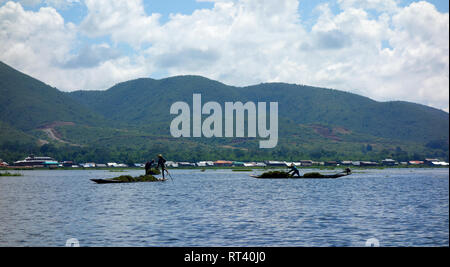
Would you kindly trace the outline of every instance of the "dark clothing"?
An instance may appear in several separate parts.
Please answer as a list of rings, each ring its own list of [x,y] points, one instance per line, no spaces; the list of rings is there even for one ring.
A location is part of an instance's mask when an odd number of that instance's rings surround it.
[[[154,160],[147,162],[145,165],[145,172],[147,176],[152,167],[155,161]]]
[[[300,175],[299,171],[295,165],[289,167],[290,169],[290,171],[288,173],[289,175],[292,171],[292,176],[297,175],[299,178],[300,176]]]
[[[164,171],[166,171],[165,164],[166,160],[162,157],[159,157],[157,167],[156,167],[157,169],[161,167],[161,171],[162,173],[163,179],[165,178]]]
[[[165,164],[166,160],[164,158],[160,157],[158,160],[158,163],[157,168],[161,167],[164,168],[165,168]]]
[[[350,168],[346,168],[345,171],[348,176],[351,172],[352,172]]]

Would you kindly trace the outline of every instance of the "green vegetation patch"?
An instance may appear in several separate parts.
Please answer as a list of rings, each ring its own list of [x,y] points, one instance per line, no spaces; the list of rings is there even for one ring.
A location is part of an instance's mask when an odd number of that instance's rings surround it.
[[[287,172],[283,171],[268,171],[270,172],[266,172],[260,175],[259,178],[296,178]],[[326,176],[321,174],[317,172],[313,172],[311,173],[307,173],[302,176],[302,178],[325,178]]]
[[[159,181],[157,178],[151,175],[143,175],[138,177],[134,177],[127,175],[123,175],[125,176],[120,176],[112,179],[113,181],[128,182],[155,182]]]
[[[303,175],[303,178],[322,178],[325,176],[321,174],[316,172],[311,172],[313,173],[307,173]]]
[[[151,168],[147,173],[147,175],[160,175],[161,173],[161,171],[159,169],[155,168]]]
[[[293,176],[288,173],[289,172],[279,171],[268,171],[270,172],[266,172],[260,175],[259,178],[289,178]]]
[[[0,177],[8,177],[19,176],[23,176],[23,174],[17,173],[4,172],[0,172]]]

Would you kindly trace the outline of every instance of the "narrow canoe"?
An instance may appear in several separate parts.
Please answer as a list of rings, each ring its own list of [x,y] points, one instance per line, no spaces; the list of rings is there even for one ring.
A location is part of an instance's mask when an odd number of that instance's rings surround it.
[[[268,177],[262,177],[254,175],[251,175],[251,177],[259,179],[335,179],[343,177],[350,175],[351,174],[338,173],[340,174],[326,175],[322,175],[319,177],[302,177],[304,176],[296,177],[272,177],[274,178]]]
[[[168,180],[166,179],[159,179],[156,181],[119,181],[111,179],[92,179],[90,180],[98,184],[110,184],[127,183],[132,183],[149,182],[163,182]]]

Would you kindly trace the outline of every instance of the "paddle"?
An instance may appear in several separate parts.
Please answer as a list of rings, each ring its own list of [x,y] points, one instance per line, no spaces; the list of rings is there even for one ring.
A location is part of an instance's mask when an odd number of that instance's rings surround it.
[[[166,173],[168,174],[174,184],[174,182],[173,178],[167,169],[165,169]]]

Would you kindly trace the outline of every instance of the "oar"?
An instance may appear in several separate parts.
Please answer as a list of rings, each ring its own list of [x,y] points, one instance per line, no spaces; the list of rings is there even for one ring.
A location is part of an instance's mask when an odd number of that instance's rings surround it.
[[[168,174],[174,184],[174,182],[173,178],[167,169],[165,169],[166,173]]]

